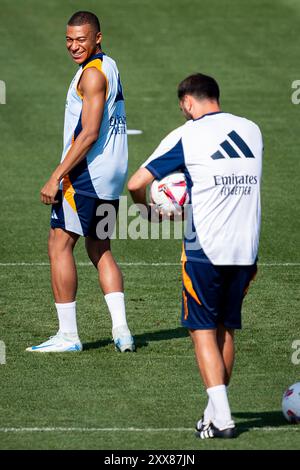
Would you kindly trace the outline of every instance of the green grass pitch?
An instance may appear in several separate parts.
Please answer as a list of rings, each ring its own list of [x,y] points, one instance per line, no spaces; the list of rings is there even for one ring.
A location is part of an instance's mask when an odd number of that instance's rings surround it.
[[[1,0],[1,18],[0,79],[6,83],[6,104],[0,106],[1,210],[0,253],[0,339],[6,343],[7,363],[0,366],[0,449],[300,449],[300,427],[287,425],[281,413],[281,398],[285,387],[300,380],[300,364],[292,364],[292,342],[300,338],[299,301],[299,148],[300,144],[299,121],[300,106],[292,104],[292,81],[300,79],[298,46],[300,7],[298,0],[152,0],[52,1],[43,3],[33,0]],[[260,126],[264,135],[263,214],[259,274],[246,299],[243,312],[244,328],[237,336],[237,359],[229,395],[234,418],[240,431],[237,439],[230,441],[215,440],[202,442],[194,437],[193,427],[207,400],[195,364],[191,343],[180,323],[180,240],[114,240],[113,250],[124,271],[128,319],[138,346],[136,354],[117,355],[111,341],[110,321],[92,266],[79,265],[78,318],[80,335],[85,347],[82,354],[38,355],[26,353],[24,348],[46,339],[56,328],[46,251],[49,210],[39,203],[39,190],[60,158],[65,94],[76,67],[65,52],[64,32],[67,19],[83,6],[98,14],[103,23],[103,49],[117,60],[124,86],[129,128],[144,130],[141,136],[129,136],[130,168],[131,174],[169,131],[183,123],[176,97],[176,85],[188,74],[199,71],[215,76],[221,86],[223,110],[253,118]],[[81,262],[87,261],[82,241],[76,250],[76,259]],[[30,431],[23,428],[52,428],[48,432]]]

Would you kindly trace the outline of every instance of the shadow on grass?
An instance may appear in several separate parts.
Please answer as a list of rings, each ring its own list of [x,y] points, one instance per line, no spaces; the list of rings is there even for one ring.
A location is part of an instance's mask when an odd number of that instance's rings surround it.
[[[179,326],[178,328],[166,330],[162,330],[135,335],[134,336],[136,347],[136,349],[147,347],[149,342],[155,341],[159,341],[175,339],[186,337],[188,337],[188,333],[186,329]],[[105,339],[97,341],[83,344],[83,350],[86,351],[92,349],[96,349],[108,346],[112,343],[112,339]]]
[[[237,427],[237,436],[245,432],[250,431],[254,428],[264,428],[268,427],[273,428],[285,426],[291,426],[284,418],[281,411],[272,411],[268,412],[233,412],[233,419],[239,418],[239,421],[236,423]]]

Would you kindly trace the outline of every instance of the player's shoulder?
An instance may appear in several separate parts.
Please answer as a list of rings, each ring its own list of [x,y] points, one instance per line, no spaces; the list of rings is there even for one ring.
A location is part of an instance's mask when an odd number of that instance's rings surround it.
[[[180,142],[183,136],[183,131],[184,125],[175,129],[170,132],[163,138],[158,146],[154,151],[152,154],[145,163],[144,165],[145,165],[150,161],[151,161],[155,158],[159,157],[169,152],[173,149],[177,147],[179,145],[180,147]]]
[[[90,96],[96,96],[99,92],[104,94],[107,86],[106,76],[102,73],[101,68],[92,66],[83,70],[80,79],[79,83],[77,86],[77,91],[82,100],[83,98]]]
[[[111,69],[117,69],[117,65],[115,60],[109,56],[104,53],[99,53],[92,56],[82,65],[82,71],[86,71],[91,68],[91,69],[95,68],[101,71],[104,69],[110,70]]]
[[[233,121],[231,122],[239,123],[240,126],[247,128],[251,128],[255,131],[259,132],[261,135],[261,132],[260,128],[257,123],[256,123],[252,120],[244,116],[241,116],[229,113],[222,113],[225,120],[226,119]]]
[[[170,141],[178,142],[178,140],[180,140],[183,134],[184,130],[183,131],[184,125],[182,125],[178,127],[169,132],[163,139],[162,141],[167,141],[172,142]]]
[[[101,70],[97,67],[92,66],[85,69],[84,68],[80,82],[80,88],[84,89],[89,88],[98,88],[99,86],[106,85],[106,81]]]

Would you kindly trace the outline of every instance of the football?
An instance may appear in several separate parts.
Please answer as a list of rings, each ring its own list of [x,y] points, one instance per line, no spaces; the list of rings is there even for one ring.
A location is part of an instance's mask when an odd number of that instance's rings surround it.
[[[174,214],[182,209],[186,205],[189,203],[189,196],[187,188],[187,184],[186,179],[184,173],[180,172],[175,172],[168,175],[160,180],[154,180],[151,186],[150,191],[150,196],[151,202],[155,204],[159,209],[161,213],[168,215]]]
[[[282,400],[282,411],[287,421],[294,424],[300,424],[300,382],[297,382],[289,387],[284,393]]]

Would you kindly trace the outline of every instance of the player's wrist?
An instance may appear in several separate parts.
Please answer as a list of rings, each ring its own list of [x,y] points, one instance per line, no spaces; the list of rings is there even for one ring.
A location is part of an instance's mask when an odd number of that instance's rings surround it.
[[[59,184],[63,178],[64,176],[64,174],[60,171],[58,170],[60,169],[56,169],[51,176],[51,179],[57,183]]]
[[[52,175],[51,179],[56,182],[59,183],[60,183],[60,182],[62,178],[63,177],[60,177],[56,175]]]

